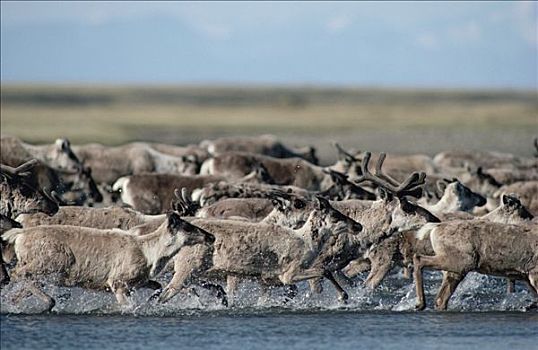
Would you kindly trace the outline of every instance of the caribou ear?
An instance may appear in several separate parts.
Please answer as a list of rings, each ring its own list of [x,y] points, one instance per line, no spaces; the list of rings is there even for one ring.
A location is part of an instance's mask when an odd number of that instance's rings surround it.
[[[444,192],[447,186],[447,182],[446,184],[445,180],[438,180],[436,184],[438,189],[441,193],[445,193]]]
[[[271,200],[272,203],[274,207],[283,212],[287,210],[288,209],[283,200],[284,199],[282,199],[278,197],[273,197]]]
[[[382,187],[378,187],[377,189],[380,197],[382,199],[386,202],[390,202],[393,198],[393,196],[390,192],[386,190]]]
[[[504,193],[502,194],[501,195],[501,201],[503,205],[509,205],[509,201],[508,196]]]
[[[168,226],[172,234],[175,234],[177,231],[182,225],[183,220],[182,220],[178,214],[172,211],[167,213],[167,216]]]
[[[512,207],[521,207],[522,205],[520,201],[516,196],[515,194],[505,194],[503,193],[501,197],[501,198],[503,205],[509,206]]]
[[[58,138],[55,143],[59,151],[68,152],[70,149],[70,143],[68,139],[66,138]]]
[[[301,209],[305,208],[306,204],[303,200],[297,198],[293,200],[294,206],[297,209]]]
[[[326,210],[330,208],[331,208],[331,206],[328,200],[323,197],[319,196],[317,196],[315,197],[318,203],[319,209],[322,210]]]
[[[189,163],[197,163],[198,161],[198,159],[196,155],[184,155],[181,157],[184,162]]]
[[[198,163],[198,156],[193,154],[188,156],[190,161],[194,163]]]

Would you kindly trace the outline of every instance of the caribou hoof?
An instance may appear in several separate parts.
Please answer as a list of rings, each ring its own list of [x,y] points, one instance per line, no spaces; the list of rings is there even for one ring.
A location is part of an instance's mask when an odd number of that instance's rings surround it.
[[[417,303],[415,306],[415,310],[417,311],[421,311],[425,309],[425,307],[426,307],[424,303]]]
[[[155,290],[150,297],[149,296],[148,302],[152,302],[158,300],[160,295],[161,295],[163,291],[160,287],[159,289]]]
[[[62,303],[67,301],[71,296],[71,292],[70,291],[66,291],[61,294],[57,296],[57,299]]]
[[[9,284],[10,283],[10,279],[9,275],[6,274],[0,277],[0,288],[1,288]]]
[[[47,307],[45,311],[43,312],[47,313],[50,313],[55,306],[56,304],[55,300],[53,298],[49,298],[51,299],[47,302]]]
[[[158,301],[158,303],[163,304],[167,302],[170,299],[176,294],[174,288],[165,288],[159,296],[156,296]]]
[[[525,310],[526,311],[538,310],[538,302],[533,302],[533,303],[526,307]]]
[[[225,295],[221,297],[221,303],[224,307],[228,307],[229,305],[228,300],[226,296],[227,295]]]
[[[344,292],[344,293],[341,294],[338,299],[340,303],[345,304],[347,304],[349,298],[348,294]]]

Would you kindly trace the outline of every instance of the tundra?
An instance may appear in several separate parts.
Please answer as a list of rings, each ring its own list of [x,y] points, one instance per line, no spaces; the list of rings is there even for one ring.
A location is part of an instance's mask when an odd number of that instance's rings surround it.
[[[118,303],[125,304],[131,288],[148,286],[155,289],[160,287],[157,283],[151,280],[162,270],[168,261],[172,258],[185,246],[200,244],[209,245],[214,242],[214,236],[207,232],[183,220],[176,213],[169,213],[165,221],[152,233],[142,236],[136,236],[120,230],[100,230],[71,226],[42,226],[25,229],[13,229],[3,235],[2,239],[13,245],[18,262],[12,274],[13,280],[23,280],[28,291],[44,301],[49,311],[54,307],[56,301],[38,286],[38,279],[54,275],[56,283],[62,286],[79,286],[91,289],[104,290],[108,288],[115,294]]]

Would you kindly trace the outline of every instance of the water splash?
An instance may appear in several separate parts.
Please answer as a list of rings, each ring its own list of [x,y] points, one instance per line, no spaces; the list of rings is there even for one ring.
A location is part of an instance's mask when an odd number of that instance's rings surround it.
[[[185,315],[202,312],[261,312],[285,310],[309,311],[313,310],[390,311],[413,311],[416,300],[414,285],[411,280],[403,279],[400,272],[396,271],[388,276],[376,290],[371,291],[363,286],[362,281],[366,276],[359,276],[355,287],[346,287],[350,298],[345,305],[337,301],[334,288],[327,281],[323,281],[323,292],[319,294],[311,293],[307,283],[299,283],[298,294],[294,299],[286,301],[283,288],[272,288],[266,294],[255,281],[245,281],[240,284],[231,308],[223,307],[216,298],[203,288],[196,288],[197,294],[181,293],[164,305],[148,301],[153,291],[145,289],[136,290],[129,298],[129,304],[123,307],[117,303],[112,293],[93,291],[80,288],[68,288],[45,284],[44,290],[57,301],[52,312],[60,314],[126,314],[140,316],[162,316]],[[506,294],[506,284],[505,279],[470,273],[459,286],[449,302],[449,310],[456,311],[525,311],[533,301],[533,296],[523,284],[517,285],[516,293]],[[25,286],[21,283],[13,283],[1,289],[0,298],[0,312],[29,314],[45,312],[45,304],[33,296],[23,298],[18,304],[13,299]],[[433,302],[441,281],[441,273],[425,271],[424,282],[428,308],[432,309]]]

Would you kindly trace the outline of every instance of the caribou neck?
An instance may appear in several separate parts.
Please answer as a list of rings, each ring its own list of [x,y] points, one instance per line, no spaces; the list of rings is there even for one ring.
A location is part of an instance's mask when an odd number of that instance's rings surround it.
[[[296,230],[293,230],[297,236],[299,236],[308,246],[312,247],[314,242],[313,243],[313,238],[312,234],[314,230],[318,229],[319,231],[320,227],[315,227],[316,211],[312,211],[309,215],[306,221],[302,227]]]
[[[454,201],[451,197],[445,194],[441,197],[441,198],[436,204],[432,205],[428,205],[422,206],[426,209],[435,215],[439,215],[443,213],[444,212],[455,212],[460,210],[459,200]]]
[[[147,266],[150,267],[153,272],[157,269],[158,265],[162,264],[162,260],[168,260],[169,256],[165,256],[163,247],[165,246],[169,238],[166,235],[168,222],[166,220],[157,230],[153,232],[146,235],[140,236],[135,236],[134,238],[137,242],[147,262]]]

